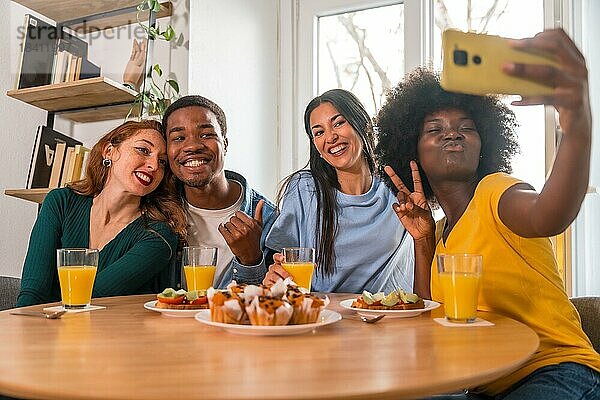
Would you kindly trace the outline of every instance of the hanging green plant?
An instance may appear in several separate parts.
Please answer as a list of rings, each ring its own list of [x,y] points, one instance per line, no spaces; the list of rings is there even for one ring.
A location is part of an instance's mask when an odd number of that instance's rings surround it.
[[[161,5],[159,0],[142,0],[137,7],[136,19],[138,23],[146,32],[149,38],[154,39],[162,39],[168,41],[172,41],[175,37],[175,33],[171,25],[167,25],[164,31],[161,31],[159,26],[157,22],[156,26],[148,26],[144,25],[140,18],[141,13],[147,11],[151,11],[157,13],[161,10]]]
[[[172,101],[179,97],[179,85],[176,79],[163,79],[163,72],[160,64],[153,64],[147,77],[143,80],[144,70],[140,69],[141,75],[138,80],[134,79],[127,79],[134,82],[141,81],[139,89],[136,84],[131,85],[124,79],[126,85],[139,91],[126,117],[126,120],[136,113],[139,119],[145,114],[150,115],[157,115],[161,116]],[[137,7],[137,11],[136,18],[138,23],[144,30],[150,40],[164,40],[171,43],[177,35],[171,25],[167,25],[162,31],[158,23],[154,26],[146,25],[140,19],[142,13],[151,11],[157,13],[161,10],[161,5],[159,0],[141,0]],[[147,58],[147,48],[144,44],[144,66]],[[133,52],[130,64],[134,62]],[[134,52],[137,44],[134,41]],[[129,63],[126,69],[126,75],[129,68]]]

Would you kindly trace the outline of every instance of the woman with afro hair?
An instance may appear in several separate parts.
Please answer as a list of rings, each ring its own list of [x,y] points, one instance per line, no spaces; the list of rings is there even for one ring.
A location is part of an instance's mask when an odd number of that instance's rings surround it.
[[[514,372],[480,387],[470,389],[464,396],[471,399],[600,399],[600,357],[582,330],[579,315],[566,294],[549,238],[565,230],[577,215],[588,185],[591,141],[591,115],[585,59],[563,30],[544,31],[533,38],[512,41],[513,47],[545,53],[559,62],[559,67],[507,63],[502,67],[505,73],[554,87],[554,95],[523,98],[513,105],[549,104],[558,110],[562,136],[552,171],[539,194],[530,185],[510,176],[510,158],[517,152],[515,115],[495,97],[467,95],[447,92],[440,87],[438,76],[424,68],[418,69],[390,92],[376,119],[378,139],[376,155],[388,176],[387,183],[397,194],[396,215],[415,239],[429,240],[431,244],[431,295],[434,300],[443,301],[443,294],[436,275],[437,267],[434,255],[444,253],[474,253],[483,255],[483,272],[477,309],[498,313],[522,322],[538,333],[540,344],[534,355]],[[446,216],[435,226],[429,204],[439,205]]]

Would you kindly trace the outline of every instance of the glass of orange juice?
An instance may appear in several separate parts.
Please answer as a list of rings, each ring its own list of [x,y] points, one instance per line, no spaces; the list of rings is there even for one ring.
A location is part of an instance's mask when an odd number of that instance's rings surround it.
[[[286,271],[292,275],[292,279],[298,286],[306,288],[309,290],[311,289],[311,283],[315,265],[315,252],[314,248],[292,247],[288,248],[283,248],[282,252],[284,259],[282,266]]]
[[[98,265],[99,253],[98,249],[77,248],[57,249],[57,266],[63,307],[67,309],[78,308],[83,308],[90,305],[94,283]]]
[[[459,323],[469,323],[474,322],[477,316],[477,308],[482,268],[482,256],[477,254],[439,254],[437,257],[438,277],[443,291],[445,314],[448,321]]]
[[[185,246],[183,250],[182,264],[185,278],[186,289],[189,291],[194,290],[205,290],[212,286],[216,269],[217,257],[217,248],[204,246]]]

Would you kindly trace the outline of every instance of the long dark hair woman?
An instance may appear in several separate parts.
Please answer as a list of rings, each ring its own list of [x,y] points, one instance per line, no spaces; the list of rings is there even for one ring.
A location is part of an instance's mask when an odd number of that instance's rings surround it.
[[[285,180],[278,198],[281,212],[267,238],[267,246],[277,251],[284,247],[312,247],[316,249],[316,271],[312,280],[312,290],[334,292],[389,291],[398,287],[411,292],[419,287],[414,280],[414,260],[413,241],[395,217],[392,208],[395,198],[375,173],[371,120],[360,101],[350,92],[342,89],[332,89],[315,98],[307,105],[304,116],[304,126],[311,147],[308,168],[297,171]],[[263,283],[269,284],[290,275],[281,267],[282,256],[276,254]],[[428,288],[428,280],[423,286]]]
[[[23,269],[21,289],[16,305],[23,306],[61,300],[56,263],[56,250],[62,248],[95,248],[100,250],[98,268],[93,290],[93,297],[150,293],[160,292],[170,284],[175,272],[170,269],[179,238],[184,237],[186,226],[185,217],[169,176],[165,141],[161,133],[160,123],[155,121],[129,121],[117,127],[101,138],[91,151],[85,178],[66,187],[50,191],[44,201],[31,234],[28,251]]]

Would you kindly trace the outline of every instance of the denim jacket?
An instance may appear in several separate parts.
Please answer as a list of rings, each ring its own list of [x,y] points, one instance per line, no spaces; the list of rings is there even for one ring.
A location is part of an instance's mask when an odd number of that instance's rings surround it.
[[[276,207],[272,202],[250,187],[245,178],[241,175],[232,171],[225,170],[225,175],[227,179],[234,180],[240,183],[243,189],[242,196],[242,202],[240,210],[250,216],[254,217],[254,213],[257,205],[260,200],[264,200],[263,211],[263,227],[260,240],[260,247],[263,254],[262,260],[259,264],[251,266],[244,266],[235,256],[228,266],[220,282],[214,282],[214,288],[225,288],[231,280],[235,280],[239,283],[257,284],[261,283],[267,271],[268,267],[272,262],[274,252],[266,247],[265,240],[270,229],[277,216]],[[173,266],[174,275],[172,280],[174,280],[172,287],[181,288],[181,249],[184,244],[180,243],[175,263]],[[188,204],[185,198],[183,184],[179,182],[179,191],[185,208]]]

